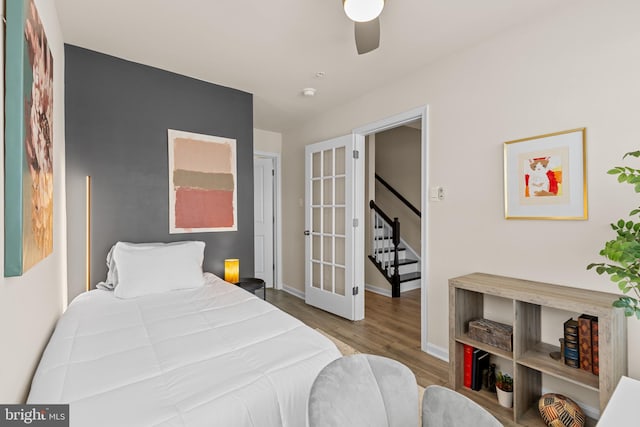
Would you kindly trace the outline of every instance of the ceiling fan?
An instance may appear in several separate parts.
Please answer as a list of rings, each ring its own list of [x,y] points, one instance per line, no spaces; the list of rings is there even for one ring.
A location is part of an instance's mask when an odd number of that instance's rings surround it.
[[[384,7],[385,0],[343,0],[343,6],[346,14],[354,23],[355,42],[358,54],[364,54],[379,48],[380,36],[380,27],[379,16]]]

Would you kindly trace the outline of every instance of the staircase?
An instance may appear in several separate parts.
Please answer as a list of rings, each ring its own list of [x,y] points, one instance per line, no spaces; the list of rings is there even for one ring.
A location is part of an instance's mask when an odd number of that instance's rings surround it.
[[[397,217],[392,219],[371,200],[369,204],[371,212],[372,238],[371,253],[368,257],[391,284],[392,288],[392,297],[399,297],[401,293],[401,283],[420,282],[420,263],[415,254],[404,245],[400,236],[400,224]]]

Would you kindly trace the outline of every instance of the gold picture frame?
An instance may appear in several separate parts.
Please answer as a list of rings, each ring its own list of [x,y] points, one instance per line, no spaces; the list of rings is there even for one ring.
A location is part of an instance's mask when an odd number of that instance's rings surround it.
[[[586,127],[504,142],[504,198],[506,219],[551,220],[586,220],[588,215],[586,169]]]

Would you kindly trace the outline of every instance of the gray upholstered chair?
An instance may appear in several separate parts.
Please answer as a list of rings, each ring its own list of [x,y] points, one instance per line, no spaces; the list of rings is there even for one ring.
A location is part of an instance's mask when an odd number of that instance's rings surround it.
[[[433,385],[426,388],[423,398],[422,405],[422,427],[445,427],[462,426],[485,427],[503,427],[503,425],[491,414],[484,408],[465,396],[450,389],[437,385]]]
[[[308,403],[308,427],[413,427],[419,425],[419,412],[418,391],[415,376],[408,367],[397,361],[379,356],[364,354],[340,357],[323,368],[312,385]]]

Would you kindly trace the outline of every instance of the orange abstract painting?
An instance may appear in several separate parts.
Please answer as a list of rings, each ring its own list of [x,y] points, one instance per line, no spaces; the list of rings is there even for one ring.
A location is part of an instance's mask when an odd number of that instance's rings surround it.
[[[169,139],[170,233],[187,233],[237,230],[237,212],[236,145],[236,141],[232,139],[173,130],[168,130]]]

